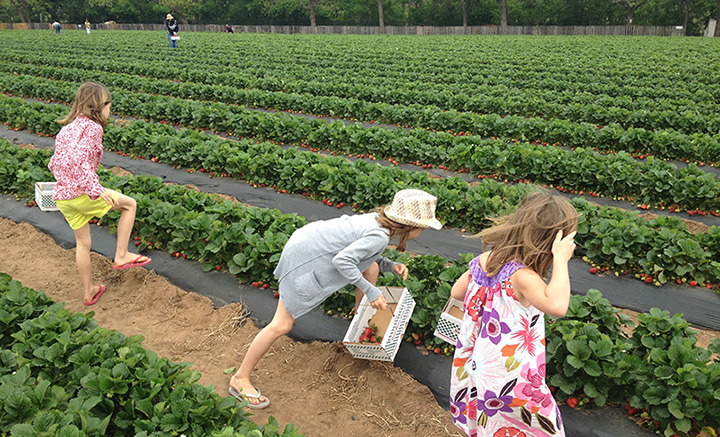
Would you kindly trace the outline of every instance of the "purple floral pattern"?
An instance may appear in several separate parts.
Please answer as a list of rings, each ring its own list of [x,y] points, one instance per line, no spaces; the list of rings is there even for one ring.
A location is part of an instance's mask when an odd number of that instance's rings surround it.
[[[492,437],[500,430],[512,428],[529,436],[542,436],[565,437],[559,409],[546,383],[544,314],[533,307],[523,307],[516,297],[512,286],[511,275],[524,266],[516,262],[507,263],[496,276],[488,277],[479,263],[479,258],[474,258],[469,265],[471,278],[465,298],[464,305],[465,314],[461,323],[451,378],[451,409],[454,423],[469,436]]]

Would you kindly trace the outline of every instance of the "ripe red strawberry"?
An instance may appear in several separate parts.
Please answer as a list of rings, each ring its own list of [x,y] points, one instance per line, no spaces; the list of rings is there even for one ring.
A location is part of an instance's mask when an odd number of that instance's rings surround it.
[[[217,265],[216,268],[217,271],[220,271],[221,270],[221,266],[219,265]]]
[[[593,274],[597,274],[598,270],[596,267],[592,267],[590,270],[590,273]]]
[[[647,275],[645,279],[645,283],[652,283],[653,281],[653,280],[652,276]]]
[[[698,281],[692,280],[691,279],[690,284],[693,287],[697,286],[698,283],[696,282]]]
[[[274,297],[277,298],[279,298],[279,294],[276,292],[275,294],[274,292]]]
[[[677,278],[675,281],[678,285],[682,285],[682,280],[681,278]]]
[[[369,336],[373,334],[373,331],[370,327],[366,327],[364,333],[365,336]]]
[[[140,243],[141,242],[136,242],[134,243],[136,247],[139,247]]]
[[[269,288],[269,284],[265,283],[264,285],[263,283],[263,288],[265,289]]]
[[[185,259],[187,259],[187,254],[184,254],[183,252],[182,257]]]
[[[569,398],[568,398],[566,402],[569,407],[571,408],[575,408],[578,402],[577,398],[573,397]]]
[[[632,407],[628,409],[627,410],[628,415],[632,416],[640,412],[640,410],[636,408],[632,408]]]
[[[442,352],[442,351],[440,347],[436,347],[434,350],[434,353],[439,354]]]
[[[257,288],[259,287],[259,282],[252,282],[252,285]]]
[[[134,238],[135,241],[139,241],[140,239],[140,237],[136,236]]]

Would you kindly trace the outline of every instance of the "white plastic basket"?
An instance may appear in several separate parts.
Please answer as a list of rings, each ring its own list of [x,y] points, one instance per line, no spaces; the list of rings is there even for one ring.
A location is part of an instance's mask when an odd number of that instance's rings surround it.
[[[56,182],[36,182],[35,187],[35,200],[37,204],[41,211],[57,211],[59,210],[55,202],[52,198],[54,193]]]
[[[180,39],[180,36],[171,36],[170,39],[176,41]]]
[[[444,308],[438,321],[434,335],[439,338],[449,343],[454,346],[456,346],[463,312],[463,302],[450,297]]]
[[[389,309],[378,311],[372,308],[366,296],[364,296],[345,336],[343,342],[348,350],[354,358],[385,361],[393,362],[399,348],[405,331],[415,306],[415,301],[406,288],[392,287],[378,287],[382,292]],[[365,329],[371,322],[376,324],[383,338],[380,344],[368,344],[359,342],[359,338]]]

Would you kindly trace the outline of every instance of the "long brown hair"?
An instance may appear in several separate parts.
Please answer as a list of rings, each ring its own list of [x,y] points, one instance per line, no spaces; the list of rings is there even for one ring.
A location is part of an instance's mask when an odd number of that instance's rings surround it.
[[[485,269],[488,276],[493,276],[498,273],[505,264],[512,261],[520,262],[545,278],[553,260],[552,247],[558,231],[563,230],[563,237],[576,230],[578,225],[578,214],[572,205],[564,198],[543,192],[536,192],[527,196],[520,204],[516,212],[500,218],[492,219],[495,225],[480,232],[477,236],[483,240],[483,252],[489,244],[491,252],[487,260]]]
[[[70,112],[65,118],[56,121],[61,124],[68,124],[75,120],[75,118],[81,115],[86,117],[96,122],[105,128],[108,120],[102,114],[103,107],[112,101],[110,92],[104,85],[93,82],[84,82],[79,88],[73,100]]]
[[[399,242],[396,246],[397,251],[405,252],[409,234],[409,233],[417,229],[417,227],[399,223],[392,220],[385,215],[384,207],[378,207],[372,211],[379,215],[376,219],[379,224],[390,231],[389,236],[392,238],[397,238]]]

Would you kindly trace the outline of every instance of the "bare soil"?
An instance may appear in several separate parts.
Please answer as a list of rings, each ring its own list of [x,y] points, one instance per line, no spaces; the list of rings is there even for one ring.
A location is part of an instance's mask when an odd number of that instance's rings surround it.
[[[74,249],[66,250],[58,246],[52,238],[28,224],[19,224],[7,219],[0,219],[0,246],[5,254],[0,259],[0,270],[33,289],[42,290],[55,301],[65,302],[68,310],[82,312],[93,311],[100,326],[119,331],[126,335],[144,335],[144,347],[177,362],[193,362],[192,368],[202,373],[201,384],[213,384],[219,395],[226,396],[230,375],[224,372],[239,365],[249,344],[258,332],[258,328],[247,318],[247,309],[238,302],[215,310],[210,298],[180,289],[152,271],[139,268],[118,271],[111,269],[111,260],[96,253],[91,256],[95,283],[104,283],[108,290],[96,305],[87,307],[82,304],[82,293],[76,269]],[[461,436],[451,421],[450,413],[439,406],[429,388],[389,363],[353,359],[341,343],[299,343],[285,337],[280,339],[261,361],[254,375],[254,382],[272,402],[269,408],[259,411],[253,410],[255,422],[266,423],[269,415],[275,416],[282,427],[293,422],[307,436]]]

